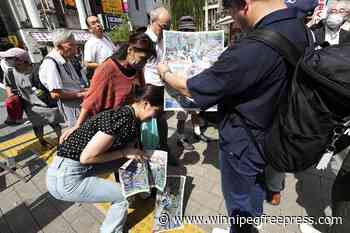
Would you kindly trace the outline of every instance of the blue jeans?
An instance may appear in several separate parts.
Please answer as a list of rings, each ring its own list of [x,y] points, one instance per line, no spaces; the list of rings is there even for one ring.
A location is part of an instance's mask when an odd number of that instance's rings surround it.
[[[262,174],[258,174],[249,176],[237,172],[232,163],[236,163],[236,157],[224,151],[220,150],[219,154],[221,175],[222,189],[224,197],[227,210],[230,217],[235,217],[239,216],[244,217],[260,217],[263,213],[263,202],[265,198],[265,192],[263,188],[263,178]],[[236,224],[232,224],[230,232],[233,233],[246,232],[250,232],[251,226],[247,225],[240,227]]]
[[[111,202],[111,206],[107,213],[104,221],[100,229],[100,233],[122,233],[124,225],[127,219],[128,203],[126,199],[122,194],[121,188],[119,184],[95,176],[94,167],[82,165],[77,161],[68,158],[64,158],[56,156],[53,162],[48,169],[47,174],[47,187],[50,194],[57,199],[65,201],[74,202],[97,203]]]

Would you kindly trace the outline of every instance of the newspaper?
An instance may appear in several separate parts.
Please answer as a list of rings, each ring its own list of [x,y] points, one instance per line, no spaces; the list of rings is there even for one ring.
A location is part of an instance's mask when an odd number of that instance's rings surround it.
[[[183,228],[182,221],[179,221],[182,219],[184,191],[186,178],[185,176],[168,176],[167,178],[165,190],[162,192],[158,192],[156,197],[155,218],[155,222],[153,228],[153,232],[161,232],[176,229]]]
[[[165,31],[163,33],[164,48],[163,59],[166,63],[167,62],[172,72],[177,72],[182,74],[185,78],[190,78],[196,75],[212,65],[218,58],[224,49],[224,31],[191,32]],[[183,96],[173,89],[167,86],[164,96],[164,108],[166,111],[181,110],[185,109],[188,110],[199,110],[192,99]],[[217,111],[216,105],[215,107],[209,109],[208,111]]]
[[[145,152],[148,159],[143,162],[138,162],[135,160],[128,160],[119,170],[119,178],[122,188],[123,196],[127,197],[143,192],[150,192],[152,188],[157,188],[161,193],[164,189],[166,184],[167,164],[167,152],[158,150],[149,150]]]

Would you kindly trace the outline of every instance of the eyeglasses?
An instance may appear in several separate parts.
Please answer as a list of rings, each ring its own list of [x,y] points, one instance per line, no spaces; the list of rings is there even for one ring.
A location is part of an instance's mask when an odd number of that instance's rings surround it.
[[[328,12],[328,14],[339,14],[337,13],[341,14],[350,15],[350,9],[340,8],[341,9],[332,8],[334,9],[330,9]]]

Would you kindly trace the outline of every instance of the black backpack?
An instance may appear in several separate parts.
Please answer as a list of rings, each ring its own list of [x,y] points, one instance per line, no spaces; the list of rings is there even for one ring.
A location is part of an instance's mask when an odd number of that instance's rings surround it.
[[[296,172],[304,170],[317,163],[325,152],[334,153],[337,139],[345,130],[345,118],[350,116],[350,44],[333,45],[317,50],[312,33],[303,23],[310,44],[301,56],[294,44],[281,34],[267,29],[259,29],[248,35],[248,39],[259,41],[277,51],[294,70],[293,76],[288,81],[287,98],[280,101],[277,112],[270,127],[266,131],[263,151],[261,151],[256,140],[247,125],[247,119],[235,109],[234,114],[239,117],[251,139],[266,162],[278,171],[285,172]]]
[[[37,97],[47,105],[47,107],[52,108],[54,108],[58,106],[56,100],[52,99],[51,95],[48,89],[42,83],[39,78],[39,76],[38,72],[37,73],[33,73],[33,74],[31,77],[31,82],[32,86],[36,88],[40,94],[36,94]],[[60,71],[59,66],[57,62],[54,58],[47,56],[42,60],[50,60],[54,62],[57,70],[59,73],[60,75]],[[41,64],[43,63],[41,62],[40,64],[36,64],[34,68],[35,71],[38,71]]]

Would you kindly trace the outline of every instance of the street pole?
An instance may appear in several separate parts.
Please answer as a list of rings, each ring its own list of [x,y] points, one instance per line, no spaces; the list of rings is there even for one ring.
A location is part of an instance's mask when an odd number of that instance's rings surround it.
[[[78,12],[79,20],[81,28],[82,29],[88,29],[87,24],[86,26],[85,20],[87,16],[85,9],[84,1],[82,0],[77,0],[75,1]]]
[[[14,17],[16,24],[17,28],[20,29],[21,27],[21,22],[18,11],[17,11],[13,1],[9,0],[8,1],[10,7],[10,11],[11,9],[12,14]]]
[[[35,4],[34,0],[23,0],[24,5],[28,14],[30,20],[33,28],[42,28],[44,27],[39,15],[38,10]]]
[[[205,0],[205,31],[208,31],[208,20],[209,22],[208,15],[208,0]]]

